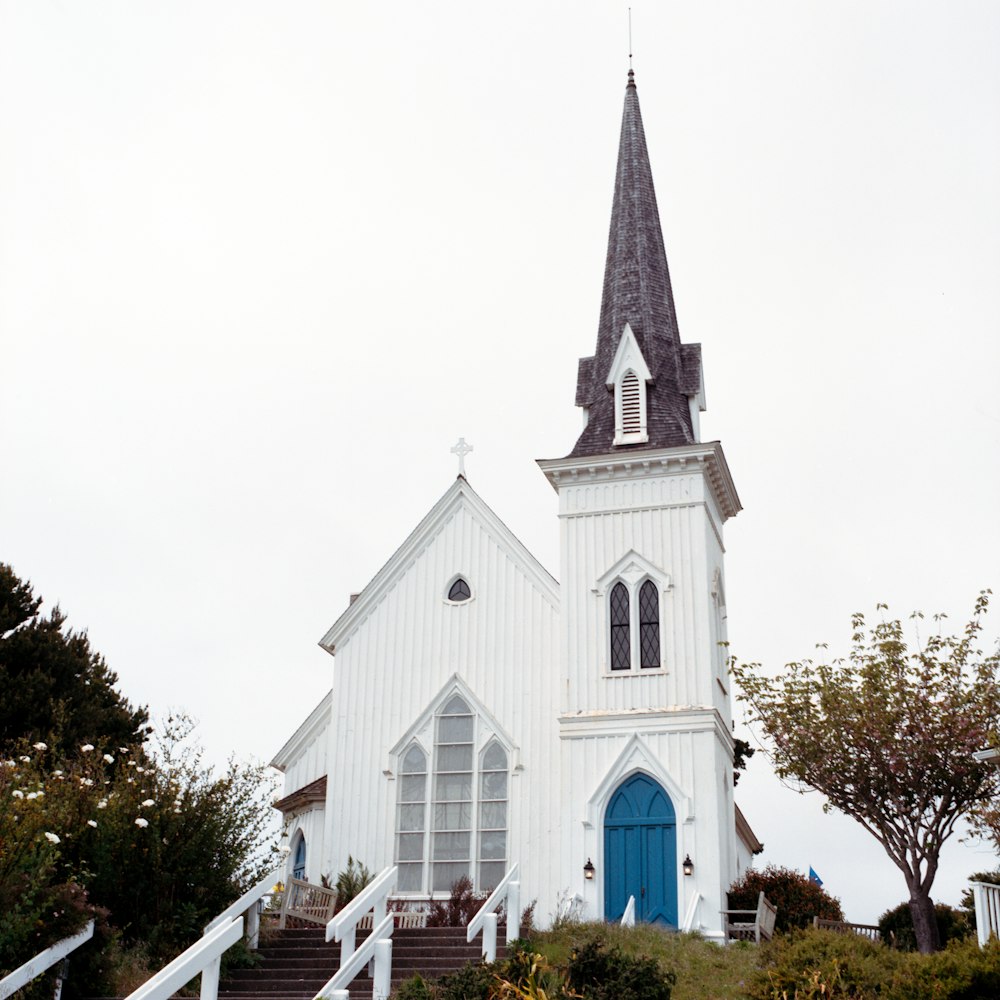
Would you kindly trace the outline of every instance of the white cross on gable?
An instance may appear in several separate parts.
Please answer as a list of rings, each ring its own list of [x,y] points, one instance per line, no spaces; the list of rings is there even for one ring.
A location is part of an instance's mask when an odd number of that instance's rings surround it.
[[[466,443],[464,437],[460,437],[458,443],[450,449],[451,453],[457,454],[459,462],[459,476],[465,478],[465,456],[474,450],[473,446]]]

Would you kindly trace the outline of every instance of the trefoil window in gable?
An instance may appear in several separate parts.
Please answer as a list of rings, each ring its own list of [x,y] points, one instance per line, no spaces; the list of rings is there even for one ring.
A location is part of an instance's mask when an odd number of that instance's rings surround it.
[[[448,601],[455,603],[461,603],[470,600],[472,595],[470,587],[468,583],[463,577],[458,576],[451,584],[448,590],[447,597]]]

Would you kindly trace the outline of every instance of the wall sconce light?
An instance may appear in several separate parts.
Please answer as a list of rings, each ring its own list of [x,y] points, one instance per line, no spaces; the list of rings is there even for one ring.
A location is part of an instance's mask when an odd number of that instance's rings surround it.
[[[595,867],[589,857],[583,869],[585,879],[589,881],[594,879],[595,873]]]
[[[686,855],[682,863],[683,872],[685,876],[691,876],[693,873],[694,865],[688,853]]]

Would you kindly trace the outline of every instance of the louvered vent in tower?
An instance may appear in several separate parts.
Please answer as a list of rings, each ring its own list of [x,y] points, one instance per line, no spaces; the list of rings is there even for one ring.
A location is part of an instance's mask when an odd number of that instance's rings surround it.
[[[621,387],[622,397],[622,435],[638,434],[641,430],[640,384],[637,374],[633,371],[629,371],[623,378]]]

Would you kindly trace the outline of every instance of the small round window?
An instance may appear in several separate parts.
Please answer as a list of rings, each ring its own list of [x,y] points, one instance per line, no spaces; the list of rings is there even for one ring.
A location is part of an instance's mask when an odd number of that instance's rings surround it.
[[[459,577],[452,584],[448,592],[448,600],[455,602],[463,602],[471,599],[471,591],[469,585],[463,578]]]

